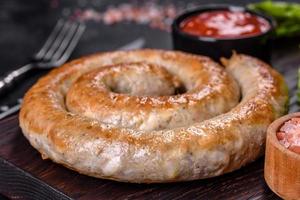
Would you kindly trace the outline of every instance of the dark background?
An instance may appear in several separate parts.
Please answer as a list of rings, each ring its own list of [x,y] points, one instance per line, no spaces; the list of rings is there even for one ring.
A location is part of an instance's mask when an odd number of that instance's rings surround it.
[[[112,5],[118,5],[124,3],[141,4],[148,1],[141,1],[95,0],[0,0],[0,76],[8,72],[25,64],[28,60],[41,46],[56,22],[62,16],[67,15],[78,8],[93,8],[100,11]],[[170,34],[167,32],[150,28],[145,25],[139,25],[131,23],[124,23],[108,26],[98,22],[88,22],[86,30],[78,46],[72,55],[71,59],[95,52],[113,50],[141,36],[145,38],[146,42],[145,48],[154,48],[171,49],[172,47]],[[29,78],[19,84],[9,95],[0,97],[0,106],[6,104],[14,104],[16,99],[23,96],[24,92],[36,81],[36,79],[47,71],[31,73]],[[213,0],[209,1],[205,0],[185,0],[177,1],[163,0],[154,2],[162,5],[171,3],[181,7],[190,7],[191,4],[200,6],[209,3],[216,3],[242,5],[257,1],[243,0]],[[286,55],[290,57],[298,53],[298,42],[291,41],[276,42],[278,47],[274,48],[273,63],[277,63],[277,56],[284,60]],[[58,6],[53,6],[54,1],[58,3]],[[299,63],[299,59],[294,60]]]

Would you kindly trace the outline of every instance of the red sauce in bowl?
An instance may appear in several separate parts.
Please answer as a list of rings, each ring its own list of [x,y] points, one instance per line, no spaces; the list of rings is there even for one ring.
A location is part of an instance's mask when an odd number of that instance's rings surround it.
[[[295,117],[285,122],[280,129],[276,134],[279,141],[283,146],[292,151],[300,154],[300,117]]]
[[[199,14],[191,16],[181,22],[179,26],[182,31],[189,34],[196,36],[200,36],[216,38],[240,38],[258,35],[267,32],[271,27],[270,23],[265,19],[259,16],[246,12],[237,11],[221,10],[211,11],[203,12]]]

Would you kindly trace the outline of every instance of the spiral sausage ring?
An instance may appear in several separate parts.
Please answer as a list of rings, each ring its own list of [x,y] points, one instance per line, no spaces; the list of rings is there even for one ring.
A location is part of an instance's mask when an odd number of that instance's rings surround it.
[[[254,160],[263,153],[267,127],[272,121],[285,113],[288,99],[287,88],[281,75],[259,60],[245,55],[235,54],[229,59],[222,59],[225,68],[206,57],[172,51],[154,50],[138,50],[134,51],[101,53],[76,60],[57,68],[41,79],[26,93],[20,114],[20,125],[26,138],[42,155],[44,159],[48,158],[69,168],[90,176],[129,182],[169,182],[199,179],[220,175],[234,170]]]

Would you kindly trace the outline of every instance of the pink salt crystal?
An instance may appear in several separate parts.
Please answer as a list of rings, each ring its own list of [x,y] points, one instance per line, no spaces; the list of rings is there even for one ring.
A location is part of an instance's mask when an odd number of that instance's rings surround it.
[[[277,132],[277,135],[276,133],[278,140],[283,140],[285,136],[285,132]]]
[[[83,11],[80,17],[80,20],[86,21],[90,20],[99,21],[103,18],[102,17],[99,13],[92,9],[88,9],[84,11]]]
[[[289,120],[283,124],[283,125],[280,129],[280,131],[276,133],[278,139],[281,144],[290,150],[296,152],[296,153],[300,153],[300,118],[291,118],[293,119]]]
[[[166,16],[171,18],[175,18],[177,14],[176,9],[174,6],[168,6],[166,9]]]

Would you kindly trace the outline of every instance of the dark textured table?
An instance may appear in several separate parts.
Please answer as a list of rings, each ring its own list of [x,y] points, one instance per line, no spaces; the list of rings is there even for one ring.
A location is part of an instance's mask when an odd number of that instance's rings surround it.
[[[275,199],[279,198],[267,188],[263,178],[263,158],[235,172],[219,177],[205,180],[174,184],[155,184],[151,185],[127,184],[91,178],[86,176],[80,175],[48,161],[42,161],[37,151],[33,149],[23,137],[18,127],[17,114],[0,122],[0,193],[13,198],[24,197],[24,192],[32,198],[67,198],[89,199],[93,198],[104,199],[185,199]],[[88,8],[103,9],[111,5],[117,5],[125,1],[99,0],[56,0],[59,4],[54,8],[50,5],[52,1],[44,0],[0,0],[0,75],[26,63],[28,59],[40,46],[59,17],[77,8]],[[130,23],[123,23],[111,26],[93,22],[88,22],[86,31],[78,46],[72,56],[73,58],[99,51],[113,50],[139,37],[143,37],[146,41],[145,48],[153,48],[172,49],[170,34],[144,25],[138,25]],[[297,70],[300,64],[299,39],[274,40],[272,59],[272,65],[285,76],[290,89],[291,100],[290,113],[298,110],[295,96],[297,76]],[[0,105],[13,104],[17,98],[21,97],[28,88],[42,75],[48,71],[40,71],[31,74],[8,95],[0,98]],[[207,2],[202,0],[196,1],[155,1],[160,4],[173,3],[182,7],[189,3],[203,4]],[[225,1],[210,1],[210,3],[224,3],[245,4],[251,2],[243,0],[238,1],[232,0]],[[20,170],[14,166],[19,167],[25,171]],[[138,1],[129,1],[136,4]]]

